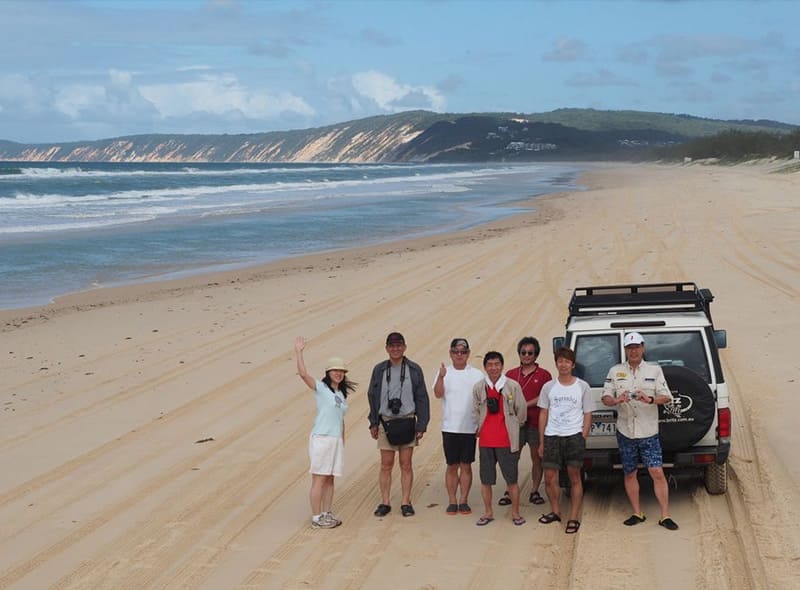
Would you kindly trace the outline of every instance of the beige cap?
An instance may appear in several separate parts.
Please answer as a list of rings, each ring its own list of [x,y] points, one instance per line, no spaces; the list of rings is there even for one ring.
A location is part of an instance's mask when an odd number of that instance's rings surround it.
[[[339,357],[331,357],[328,361],[325,371],[335,370],[339,370],[347,372],[348,370],[343,359]]]

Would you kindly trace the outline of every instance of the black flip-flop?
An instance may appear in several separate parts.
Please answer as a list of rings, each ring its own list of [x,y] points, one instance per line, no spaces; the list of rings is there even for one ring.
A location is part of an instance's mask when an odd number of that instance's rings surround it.
[[[538,491],[530,493],[529,502],[532,504],[536,505],[540,505],[545,503],[545,501]]]
[[[539,523],[545,524],[549,524],[555,522],[561,522],[561,517],[557,514],[553,512],[547,514],[543,514],[538,520]]]
[[[504,495],[499,499],[498,504],[499,505],[503,506],[510,505],[512,502],[508,492],[506,491]]]

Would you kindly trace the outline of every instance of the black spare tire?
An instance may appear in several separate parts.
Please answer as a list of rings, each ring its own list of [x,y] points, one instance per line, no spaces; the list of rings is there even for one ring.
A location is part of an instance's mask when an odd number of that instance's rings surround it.
[[[663,373],[674,398],[672,403],[659,406],[659,430],[663,451],[679,451],[686,450],[703,438],[713,423],[716,410],[714,395],[708,385],[699,375],[687,368],[678,366],[663,366]]]

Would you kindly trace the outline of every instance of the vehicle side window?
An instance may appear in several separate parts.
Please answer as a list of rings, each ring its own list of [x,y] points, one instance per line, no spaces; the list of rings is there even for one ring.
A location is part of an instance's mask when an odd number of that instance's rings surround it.
[[[602,387],[610,368],[620,362],[620,352],[621,348],[620,337],[618,333],[606,334],[584,335],[577,336],[575,344],[576,362],[574,374],[587,382],[593,387]]]
[[[707,382],[710,382],[710,372],[703,340],[701,332],[697,331],[681,332],[644,333],[645,345],[645,360],[658,363],[663,366],[681,366],[692,370]]]

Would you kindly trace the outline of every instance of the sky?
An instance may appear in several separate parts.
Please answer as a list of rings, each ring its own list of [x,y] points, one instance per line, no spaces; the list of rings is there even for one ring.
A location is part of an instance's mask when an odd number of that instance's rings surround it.
[[[419,109],[450,113],[483,112],[538,113],[569,107],[678,113],[718,119],[770,119],[800,125],[800,0],[545,1],[389,0],[289,1],[267,0],[0,0],[0,139],[36,143],[89,140],[143,133],[249,133],[315,127],[376,115]]]

